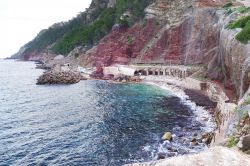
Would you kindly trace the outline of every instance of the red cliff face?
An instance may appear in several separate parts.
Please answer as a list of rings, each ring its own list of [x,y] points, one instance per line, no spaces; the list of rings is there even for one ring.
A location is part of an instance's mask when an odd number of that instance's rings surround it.
[[[225,0],[197,0],[196,3],[197,7],[220,7],[222,6],[227,2],[229,1]]]
[[[109,66],[116,63],[121,64],[127,64],[135,59],[139,56],[140,52],[144,47],[149,40],[158,32],[161,27],[157,24],[156,20],[146,20],[145,22],[137,23],[131,28],[118,27],[114,27],[110,34],[103,38],[98,45],[89,51],[88,51],[86,56],[88,56],[90,60],[90,64],[93,66]]]
[[[212,8],[193,8],[189,6],[186,1],[180,2],[183,6],[176,8],[174,3],[170,1],[164,5],[171,5],[165,7],[170,11],[162,12],[163,8],[155,7],[150,6],[148,10],[150,14],[143,22],[137,23],[132,27],[127,29],[125,28],[114,27],[110,34],[103,38],[97,46],[87,52],[83,57],[88,60],[88,65],[95,66],[109,66],[113,64],[144,63],[163,63],[186,64],[193,64],[208,63],[212,59],[218,57],[218,38],[219,30],[217,23],[219,18],[216,14],[216,9]],[[171,11],[175,11],[176,16],[171,17]],[[169,18],[169,20],[164,20],[165,18]],[[181,12],[176,11],[174,10],[181,10]],[[162,3],[157,4],[161,5]]]

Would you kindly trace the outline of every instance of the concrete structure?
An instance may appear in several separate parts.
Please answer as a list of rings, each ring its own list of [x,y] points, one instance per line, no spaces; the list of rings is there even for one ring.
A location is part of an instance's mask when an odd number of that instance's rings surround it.
[[[186,66],[182,66],[178,65],[180,66],[133,66],[134,70],[135,68],[135,73],[133,74],[137,75],[148,76],[148,75],[161,76],[169,76],[182,78],[184,79],[192,74],[196,71],[198,70],[198,68]]]
[[[103,70],[103,74],[106,75],[112,75],[116,76],[119,75],[134,76],[134,74],[136,70],[137,69],[132,68],[134,67],[120,65],[116,65],[116,66],[105,67]]]
[[[103,70],[104,75],[111,75],[115,76],[119,75],[134,76],[146,76],[150,75],[159,76],[170,76],[175,77],[182,78],[184,79],[192,74],[199,69],[198,67],[182,66],[181,65],[175,66],[171,65],[167,66],[147,65],[132,65],[128,66],[122,65],[117,65],[115,66],[105,67]]]

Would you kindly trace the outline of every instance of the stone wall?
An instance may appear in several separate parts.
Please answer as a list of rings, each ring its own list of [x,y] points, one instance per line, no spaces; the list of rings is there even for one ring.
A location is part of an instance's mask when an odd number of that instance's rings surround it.
[[[231,124],[231,121],[233,117],[233,111],[237,106],[236,104],[229,101],[229,99],[223,90],[220,86],[216,84],[211,82],[207,82],[207,86],[206,93],[209,98],[214,101],[218,103],[217,104],[216,110],[214,116],[217,123],[217,127],[218,127],[217,131],[215,132],[214,139],[211,144],[213,146],[220,145],[225,143],[225,140],[229,131],[228,131]]]

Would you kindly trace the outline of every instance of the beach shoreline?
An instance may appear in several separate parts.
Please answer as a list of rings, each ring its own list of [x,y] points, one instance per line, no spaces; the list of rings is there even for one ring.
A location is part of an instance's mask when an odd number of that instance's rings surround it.
[[[203,128],[204,132],[208,132],[211,133],[215,132],[216,128],[217,128],[215,120],[213,116],[213,113],[215,108],[207,109],[203,106],[199,106],[196,102],[197,101],[191,100],[192,96],[195,96],[197,92],[199,92],[201,92],[201,89],[199,89],[198,84],[200,83],[199,81],[194,84],[185,84],[188,82],[192,81],[191,79],[185,80],[187,79],[181,79],[170,77],[160,77],[162,78],[150,76],[146,78],[140,83],[142,83],[152,85],[168,91],[172,93],[175,97],[176,96],[181,99],[182,103],[189,106],[194,112],[196,116],[196,120],[200,122],[206,126],[207,127]],[[186,94],[185,90],[195,90],[198,91],[191,94]],[[207,97],[205,95],[201,97]],[[193,86],[188,86],[191,85]],[[212,109],[213,111],[210,110]]]
[[[185,157],[188,161],[193,155],[195,159],[196,156],[200,156],[200,154],[207,154],[211,153],[214,154],[216,153],[213,148],[217,149],[222,152],[227,151],[227,148],[223,147],[227,140],[225,137],[227,133],[227,129],[229,121],[232,116],[232,112],[237,105],[234,103],[230,103],[229,99],[223,89],[215,83],[210,81],[200,81],[190,77],[183,79],[173,77],[157,76],[159,77],[152,76],[142,77],[142,83],[149,84],[173,92],[173,94],[181,98],[183,102],[188,102],[186,103],[192,106],[195,114],[196,114],[199,121],[205,123],[208,128],[213,134],[213,138],[211,142],[208,147],[208,149],[203,152],[200,152],[195,155],[189,154],[191,155],[183,155],[182,157],[185,161]],[[192,101],[192,93],[188,94],[184,92],[187,90],[191,90],[195,92],[201,93],[207,97],[212,101],[217,103],[216,107],[212,111],[204,108],[204,107],[197,106],[195,101]],[[129,164],[126,166],[137,166],[141,165],[145,166],[152,165],[170,164],[173,159],[174,161],[176,157],[171,157],[166,159],[148,162],[149,163],[135,164]],[[206,83],[206,89],[202,89],[201,84]],[[174,165],[181,165],[177,163],[171,163]]]

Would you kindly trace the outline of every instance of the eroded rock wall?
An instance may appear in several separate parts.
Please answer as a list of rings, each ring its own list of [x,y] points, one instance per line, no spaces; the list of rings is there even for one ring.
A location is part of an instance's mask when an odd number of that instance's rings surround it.
[[[230,83],[234,85],[238,97],[241,98],[247,90],[250,84],[250,79],[249,75],[250,69],[250,44],[243,44],[237,40],[236,41],[235,36],[242,30],[240,29],[227,29],[226,26],[229,22],[231,20],[237,19],[236,18],[236,14],[231,14],[233,15],[225,16],[221,16],[220,24],[221,28],[220,37],[220,56],[224,73],[226,74],[226,78],[227,82],[232,82]]]
[[[145,18],[139,21],[129,28],[115,25],[110,33],[102,39],[92,48],[79,53],[79,58],[77,59],[81,65],[86,66],[100,67],[118,64],[156,63],[189,65],[192,64],[202,64],[207,67],[206,76],[214,80],[218,80],[224,82],[227,88],[234,89],[239,97],[243,96],[244,92],[247,90],[250,83],[249,65],[250,61],[250,45],[240,43],[235,39],[235,35],[240,31],[239,29],[229,30],[226,27],[229,21],[235,19],[236,15],[225,15],[222,7],[228,0],[156,0],[145,9]],[[91,5],[87,12],[85,21],[91,21],[96,17],[94,13],[100,7],[106,6],[113,7],[117,0],[107,0],[103,1],[97,0],[93,0]],[[24,60],[39,60],[45,57],[49,60],[57,55],[50,54],[47,47],[42,53],[36,52],[37,51],[24,53],[23,49],[19,50]]]
[[[109,66],[114,64],[147,63],[182,64],[186,65],[195,64],[204,64],[207,70],[205,74],[210,79],[224,82],[226,87],[235,90],[238,97],[241,97],[248,88],[250,81],[249,66],[249,53],[250,46],[239,42],[235,39],[235,35],[241,30],[228,30],[226,27],[230,20],[235,19],[235,15],[226,15],[222,6],[227,2],[224,0],[198,0],[194,1],[190,0],[184,1],[157,0],[145,9],[145,19],[140,21],[130,28],[119,27],[118,24],[114,27],[110,34],[103,38],[98,45],[94,47],[85,54],[81,55],[79,59],[84,66]]]
[[[216,23],[220,20],[216,14],[216,8],[205,7],[201,8],[195,7],[194,1],[179,1],[157,0],[145,10],[146,14],[145,20],[136,23],[133,27],[128,29],[118,26],[114,27],[111,33],[102,39],[100,43],[86,54],[81,57],[83,63],[95,66],[108,66],[117,63],[123,64],[134,63],[164,63],[187,64],[195,64],[206,63],[218,55],[218,43],[219,29]]]
[[[98,45],[90,50],[84,55],[79,58],[83,65],[89,65],[97,67],[108,66],[115,64],[127,64],[134,59],[139,56],[140,52],[144,47],[149,40],[158,32],[161,27],[155,20],[148,20],[136,23],[132,28],[127,28],[116,26],[113,29],[110,34],[103,38]]]

